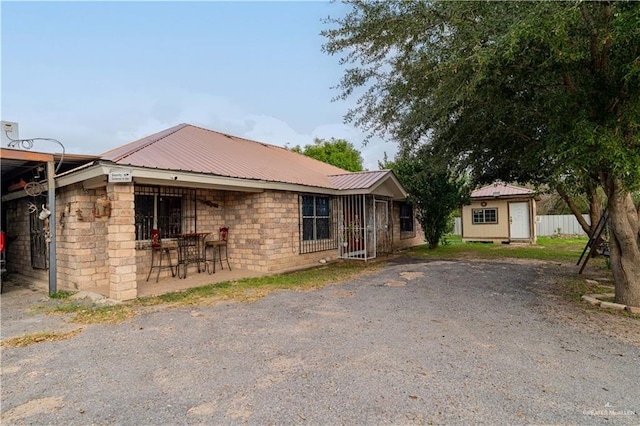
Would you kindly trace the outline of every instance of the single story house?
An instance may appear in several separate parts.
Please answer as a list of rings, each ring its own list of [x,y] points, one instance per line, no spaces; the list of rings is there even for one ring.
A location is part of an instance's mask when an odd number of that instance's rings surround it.
[[[407,193],[391,170],[352,173],[283,148],[222,133],[187,124],[181,124],[96,156],[66,156],[52,179],[55,160],[48,154],[22,165],[5,169],[13,157],[27,155],[26,151],[2,149],[2,228],[7,234],[7,269],[35,279],[46,280],[57,290],[81,290],[101,286],[108,289],[106,296],[118,300],[137,298],[138,286],[146,281],[150,270],[155,237],[167,244],[185,234],[207,233],[215,240],[221,227],[229,227],[227,250],[231,268],[270,273],[312,266],[326,257],[367,260],[398,249],[423,243],[423,236],[410,205],[406,203]],[[34,172],[44,165],[50,179],[34,180]],[[36,185],[41,191],[25,191],[26,187]],[[172,271],[164,270],[161,276],[170,277]]]
[[[533,190],[500,182],[496,182],[490,185],[474,190],[471,194],[471,204],[463,207],[461,212],[462,240],[466,242],[485,242],[504,243],[517,242],[536,243],[536,229],[535,224],[537,195]]]

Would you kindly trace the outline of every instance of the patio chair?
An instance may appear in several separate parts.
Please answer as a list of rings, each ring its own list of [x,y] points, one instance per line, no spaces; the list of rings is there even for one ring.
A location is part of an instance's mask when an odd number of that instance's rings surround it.
[[[222,251],[224,248],[225,260],[228,266],[229,270],[231,270],[230,265],[228,258],[228,245],[229,227],[220,227],[219,230],[219,238],[216,240],[207,240],[205,243],[205,263],[209,274],[215,273],[215,266],[216,260],[219,260],[222,269],[224,269],[222,255]],[[207,251],[208,247],[212,249],[211,259],[212,271],[207,262]]]
[[[148,281],[153,270],[157,269],[156,283],[159,279],[160,271],[166,269],[170,269],[171,271],[172,277],[175,277],[177,270],[177,266],[172,263],[170,251],[177,250],[177,246],[172,246],[162,243],[159,230],[155,229],[151,231],[151,266],[146,281]],[[164,265],[162,264],[163,255],[166,256],[168,264]]]

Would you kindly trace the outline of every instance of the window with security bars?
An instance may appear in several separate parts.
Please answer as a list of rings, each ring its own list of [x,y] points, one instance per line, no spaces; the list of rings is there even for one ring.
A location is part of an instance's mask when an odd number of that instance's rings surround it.
[[[337,248],[337,242],[335,236],[335,230],[332,229],[336,222],[332,217],[333,210],[331,198],[327,196],[313,195],[302,195],[299,197],[300,211],[300,253],[309,253]]]
[[[472,209],[472,224],[497,224],[497,208],[489,208],[487,209]]]
[[[415,236],[413,206],[408,203],[404,202],[400,204],[400,228],[401,238],[409,238]]]
[[[145,241],[151,239],[151,230],[157,229],[161,239],[171,238],[175,234],[191,232],[196,232],[196,204],[195,189],[149,186],[136,185],[134,192],[136,241]]]

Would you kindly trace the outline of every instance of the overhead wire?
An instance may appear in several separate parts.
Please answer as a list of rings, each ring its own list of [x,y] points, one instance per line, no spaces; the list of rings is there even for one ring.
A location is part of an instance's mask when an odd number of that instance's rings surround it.
[[[9,136],[9,132],[5,129],[5,134],[10,141],[7,147],[14,148],[20,147],[22,149],[28,150],[32,149],[35,141],[45,141],[52,142],[56,143],[60,145],[62,149],[62,153],[59,161],[55,169],[55,174],[57,174],[60,168],[64,161],[65,149],[64,145],[59,141],[55,139],[51,138],[41,138],[19,139],[13,139]]]

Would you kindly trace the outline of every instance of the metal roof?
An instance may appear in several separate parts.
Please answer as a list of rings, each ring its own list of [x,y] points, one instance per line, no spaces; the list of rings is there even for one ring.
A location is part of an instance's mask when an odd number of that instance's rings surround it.
[[[13,182],[23,178],[27,181],[33,180],[33,175],[32,171],[38,167],[49,162],[56,162],[60,167],[58,175],[81,164],[89,162],[97,158],[97,156],[71,154],[49,153],[11,148],[0,148],[0,165],[2,185],[2,192],[5,193],[8,186]]]
[[[150,168],[201,173],[220,176],[330,188],[336,188],[329,176],[349,174],[350,172],[277,146],[250,140],[183,123],[102,154],[100,159],[112,161],[117,164]]]
[[[388,170],[383,170],[379,171],[356,172],[345,174],[329,176],[329,179],[337,190],[367,189],[379,182],[379,180],[392,172]]]
[[[535,193],[533,190],[504,183],[494,183],[475,190],[471,194],[471,198],[497,197],[514,196],[529,195],[533,196]]]

